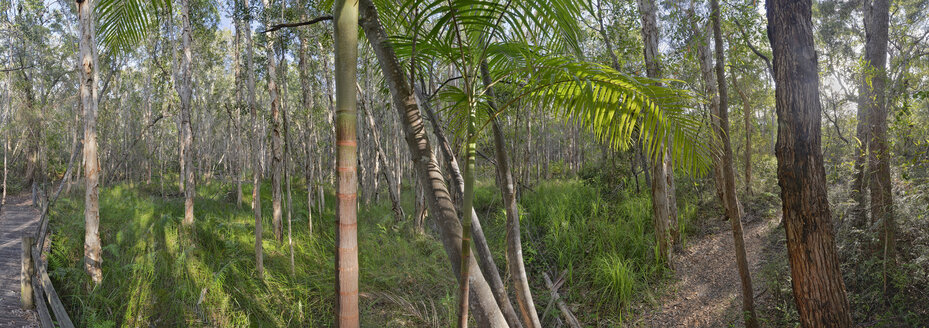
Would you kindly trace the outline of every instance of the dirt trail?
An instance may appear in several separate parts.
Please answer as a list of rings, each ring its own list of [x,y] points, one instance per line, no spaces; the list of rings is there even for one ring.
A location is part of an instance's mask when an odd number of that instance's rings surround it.
[[[637,318],[633,326],[650,327],[712,327],[743,326],[741,315],[741,285],[736,265],[732,234],[728,222],[723,222],[715,232],[709,233],[695,240],[683,251],[678,253],[674,261],[675,270],[673,283],[665,294],[658,299],[660,305]],[[763,262],[761,258],[767,238],[775,223],[767,220],[757,218],[743,224],[744,236],[756,301],[760,291],[764,289],[759,274]]]

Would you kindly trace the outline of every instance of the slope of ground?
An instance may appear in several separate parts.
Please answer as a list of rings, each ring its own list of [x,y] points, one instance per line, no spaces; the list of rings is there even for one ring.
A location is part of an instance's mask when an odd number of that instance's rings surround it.
[[[695,239],[674,259],[675,274],[671,285],[658,301],[660,305],[653,310],[643,310],[644,314],[632,321],[634,326],[651,327],[711,327],[742,326],[741,309],[741,285],[736,265],[731,229],[728,221],[720,221],[709,228],[711,232]],[[753,283],[755,298],[760,297],[766,287],[761,283],[760,273],[763,263],[763,254],[769,235],[775,231],[776,221],[749,216],[743,223],[744,237]]]

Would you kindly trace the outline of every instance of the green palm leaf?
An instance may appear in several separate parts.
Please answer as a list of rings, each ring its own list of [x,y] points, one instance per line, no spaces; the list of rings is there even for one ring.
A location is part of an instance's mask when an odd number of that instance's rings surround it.
[[[154,25],[159,12],[170,12],[171,0],[100,0],[95,7],[95,12],[99,25],[98,37],[102,45],[112,52],[129,52],[140,45]]]

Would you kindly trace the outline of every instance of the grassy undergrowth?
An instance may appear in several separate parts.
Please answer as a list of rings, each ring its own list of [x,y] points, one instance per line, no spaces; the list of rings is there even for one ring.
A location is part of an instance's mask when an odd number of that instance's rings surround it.
[[[49,258],[52,276],[76,324],[87,327],[141,326],[304,327],[332,326],[334,221],[332,210],[314,214],[314,233],[308,234],[305,191],[295,191],[293,230],[296,270],[291,274],[286,234],[283,242],[274,241],[270,221],[270,189],[263,186],[265,280],[256,279],[254,248],[254,222],[248,202],[239,207],[234,202],[234,185],[211,183],[198,186],[194,230],[182,227],[183,199],[180,195],[161,196],[157,186],[119,185],[101,190],[101,238],[104,246],[103,285],[93,289],[82,268],[83,232],[83,200],[78,194],[61,200],[52,211],[52,250]],[[548,318],[558,315],[553,306],[543,314],[550,297],[541,279],[541,272],[566,272],[562,292],[584,322],[618,324],[639,293],[667,275],[655,260],[649,196],[646,191],[604,189],[602,181],[573,179],[542,182],[521,196],[524,254],[539,313]],[[395,223],[385,196],[381,203],[361,206],[359,214],[362,325],[367,326],[450,326],[455,320],[456,284],[441,244],[432,234],[413,234],[410,220]],[[476,205],[502,276],[509,280],[505,267],[505,219],[496,186],[483,180],[476,191]],[[681,227],[685,231],[694,214],[694,207],[681,205]],[[403,190],[405,212],[412,213],[412,192]]]
[[[270,192],[263,187],[265,280],[260,282],[256,277],[254,247],[254,221],[248,203],[239,208],[235,205],[232,187],[210,184],[198,186],[195,230],[182,228],[183,198],[171,197],[165,199],[145,189],[122,185],[101,190],[101,238],[104,245],[104,282],[92,291],[82,269],[83,229],[82,200],[74,197],[60,201],[52,214],[53,246],[49,258],[52,276],[77,325],[87,327],[197,326],[326,327],[332,325],[334,221],[332,212],[314,213],[314,234],[308,234],[305,204],[295,204],[293,232],[296,272],[291,275],[286,234],[283,243],[274,241],[270,226]],[[388,206],[364,206],[359,214],[360,254],[363,322],[368,325],[387,323],[391,326],[421,325],[430,322],[451,322],[455,285],[440,242],[429,236],[417,236],[404,224],[395,224]],[[306,199],[305,193],[296,193],[294,200]]]

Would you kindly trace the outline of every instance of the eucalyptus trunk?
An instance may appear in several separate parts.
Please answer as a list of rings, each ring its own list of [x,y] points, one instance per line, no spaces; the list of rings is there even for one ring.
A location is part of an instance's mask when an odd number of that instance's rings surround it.
[[[337,323],[339,327],[359,327],[358,288],[358,274],[359,270],[357,232],[357,155],[358,151],[356,130],[357,118],[357,104],[355,83],[357,74],[358,1],[348,0],[337,0],[334,9],[335,76],[336,86],[336,110],[335,114],[337,183],[336,190],[336,212],[337,224],[336,239],[337,247],[335,263],[336,271]]]
[[[866,35],[864,76],[866,80],[863,87],[867,107],[870,138],[868,150],[868,166],[871,221],[881,223],[880,244],[883,260],[883,273],[884,293],[889,292],[889,276],[896,265],[895,234],[896,226],[893,211],[893,200],[890,169],[890,154],[888,144],[888,129],[887,118],[888,114],[886,88],[887,80],[886,71],[888,46],[889,0],[865,1],[866,11]]]
[[[192,70],[191,71],[192,62],[190,8],[189,0],[180,0],[182,32],[181,37],[182,48],[179,79],[177,87],[180,103],[182,145],[184,150],[182,155],[183,167],[182,173],[184,181],[185,206],[184,225],[192,225],[194,221],[195,173],[192,154],[193,150],[193,132],[191,124]]]
[[[778,183],[781,189],[783,216],[794,296],[801,325],[805,327],[851,327],[852,323],[833,232],[832,218],[827,197],[825,172],[821,147],[821,110],[818,62],[814,45],[811,0],[768,0],[766,4],[768,23],[767,27],[772,49],[776,91],[775,98],[778,121],[778,138],[776,146],[776,155],[778,162]]]
[[[673,180],[673,173],[669,172],[670,166],[670,155],[667,149],[669,145],[661,145],[657,154],[651,164],[651,192],[654,217],[655,234],[657,239],[659,258],[670,267],[672,266],[672,251],[674,240],[673,226],[676,225],[676,201],[673,197],[673,190],[671,184]],[[645,46],[644,55],[648,77],[657,78],[661,77],[658,48],[659,37],[656,14],[657,9],[654,0],[638,0],[638,6],[642,22],[642,33]]]
[[[81,36],[79,42],[80,81],[80,98],[84,120],[84,147],[83,151],[85,179],[85,207],[84,211],[85,227],[84,258],[86,271],[96,286],[102,282],[102,255],[101,242],[99,234],[99,203],[98,194],[100,165],[98,161],[96,133],[96,120],[98,100],[97,73],[97,61],[93,12],[94,0],[76,0]]]
[[[271,165],[272,199],[272,225],[275,238],[279,243],[283,240],[282,207],[282,164],[283,160],[281,134],[280,91],[277,84],[277,60],[275,54],[274,36],[271,31],[267,36],[266,55],[268,64],[267,77],[271,110]],[[271,21],[270,14],[265,13],[264,21],[266,29],[270,29]],[[271,0],[262,0],[265,11],[269,11],[271,7]]]
[[[260,132],[259,119],[257,111],[255,84],[254,55],[251,28],[251,17],[248,0],[242,0],[242,4],[246,12],[244,28],[246,48],[246,78],[248,104],[252,126],[252,175],[253,179],[252,196],[252,207],[255,220],[255,245],[256,267],[257,276],[261,281],[263,278],[263,236],[261,202],[260,194],[261,184],[261,141],[263,137]]]
[[[715,127],[717,139],[721,146],[721,161],[717,161],[717,165],[721,166],[719,171],[723,174],[722,178],[725,192],[723,202],[725,206],[727,216],[731,224],[734,242],[735,253],[742,289],[742,309],[746,327],[754,328],[759,326],[754,306],[754,298],[750,274],[744,242],[742,223],[743,212],[735,191],[735,180],[732,148],[729,137],[728,104],[728,88],[725,76],[725,62],[721,29],[720,24],[720,10],[718,0],[711,0],[711,17],[714,34],[716,61],[716,76],[719,94],[718,109]]]

